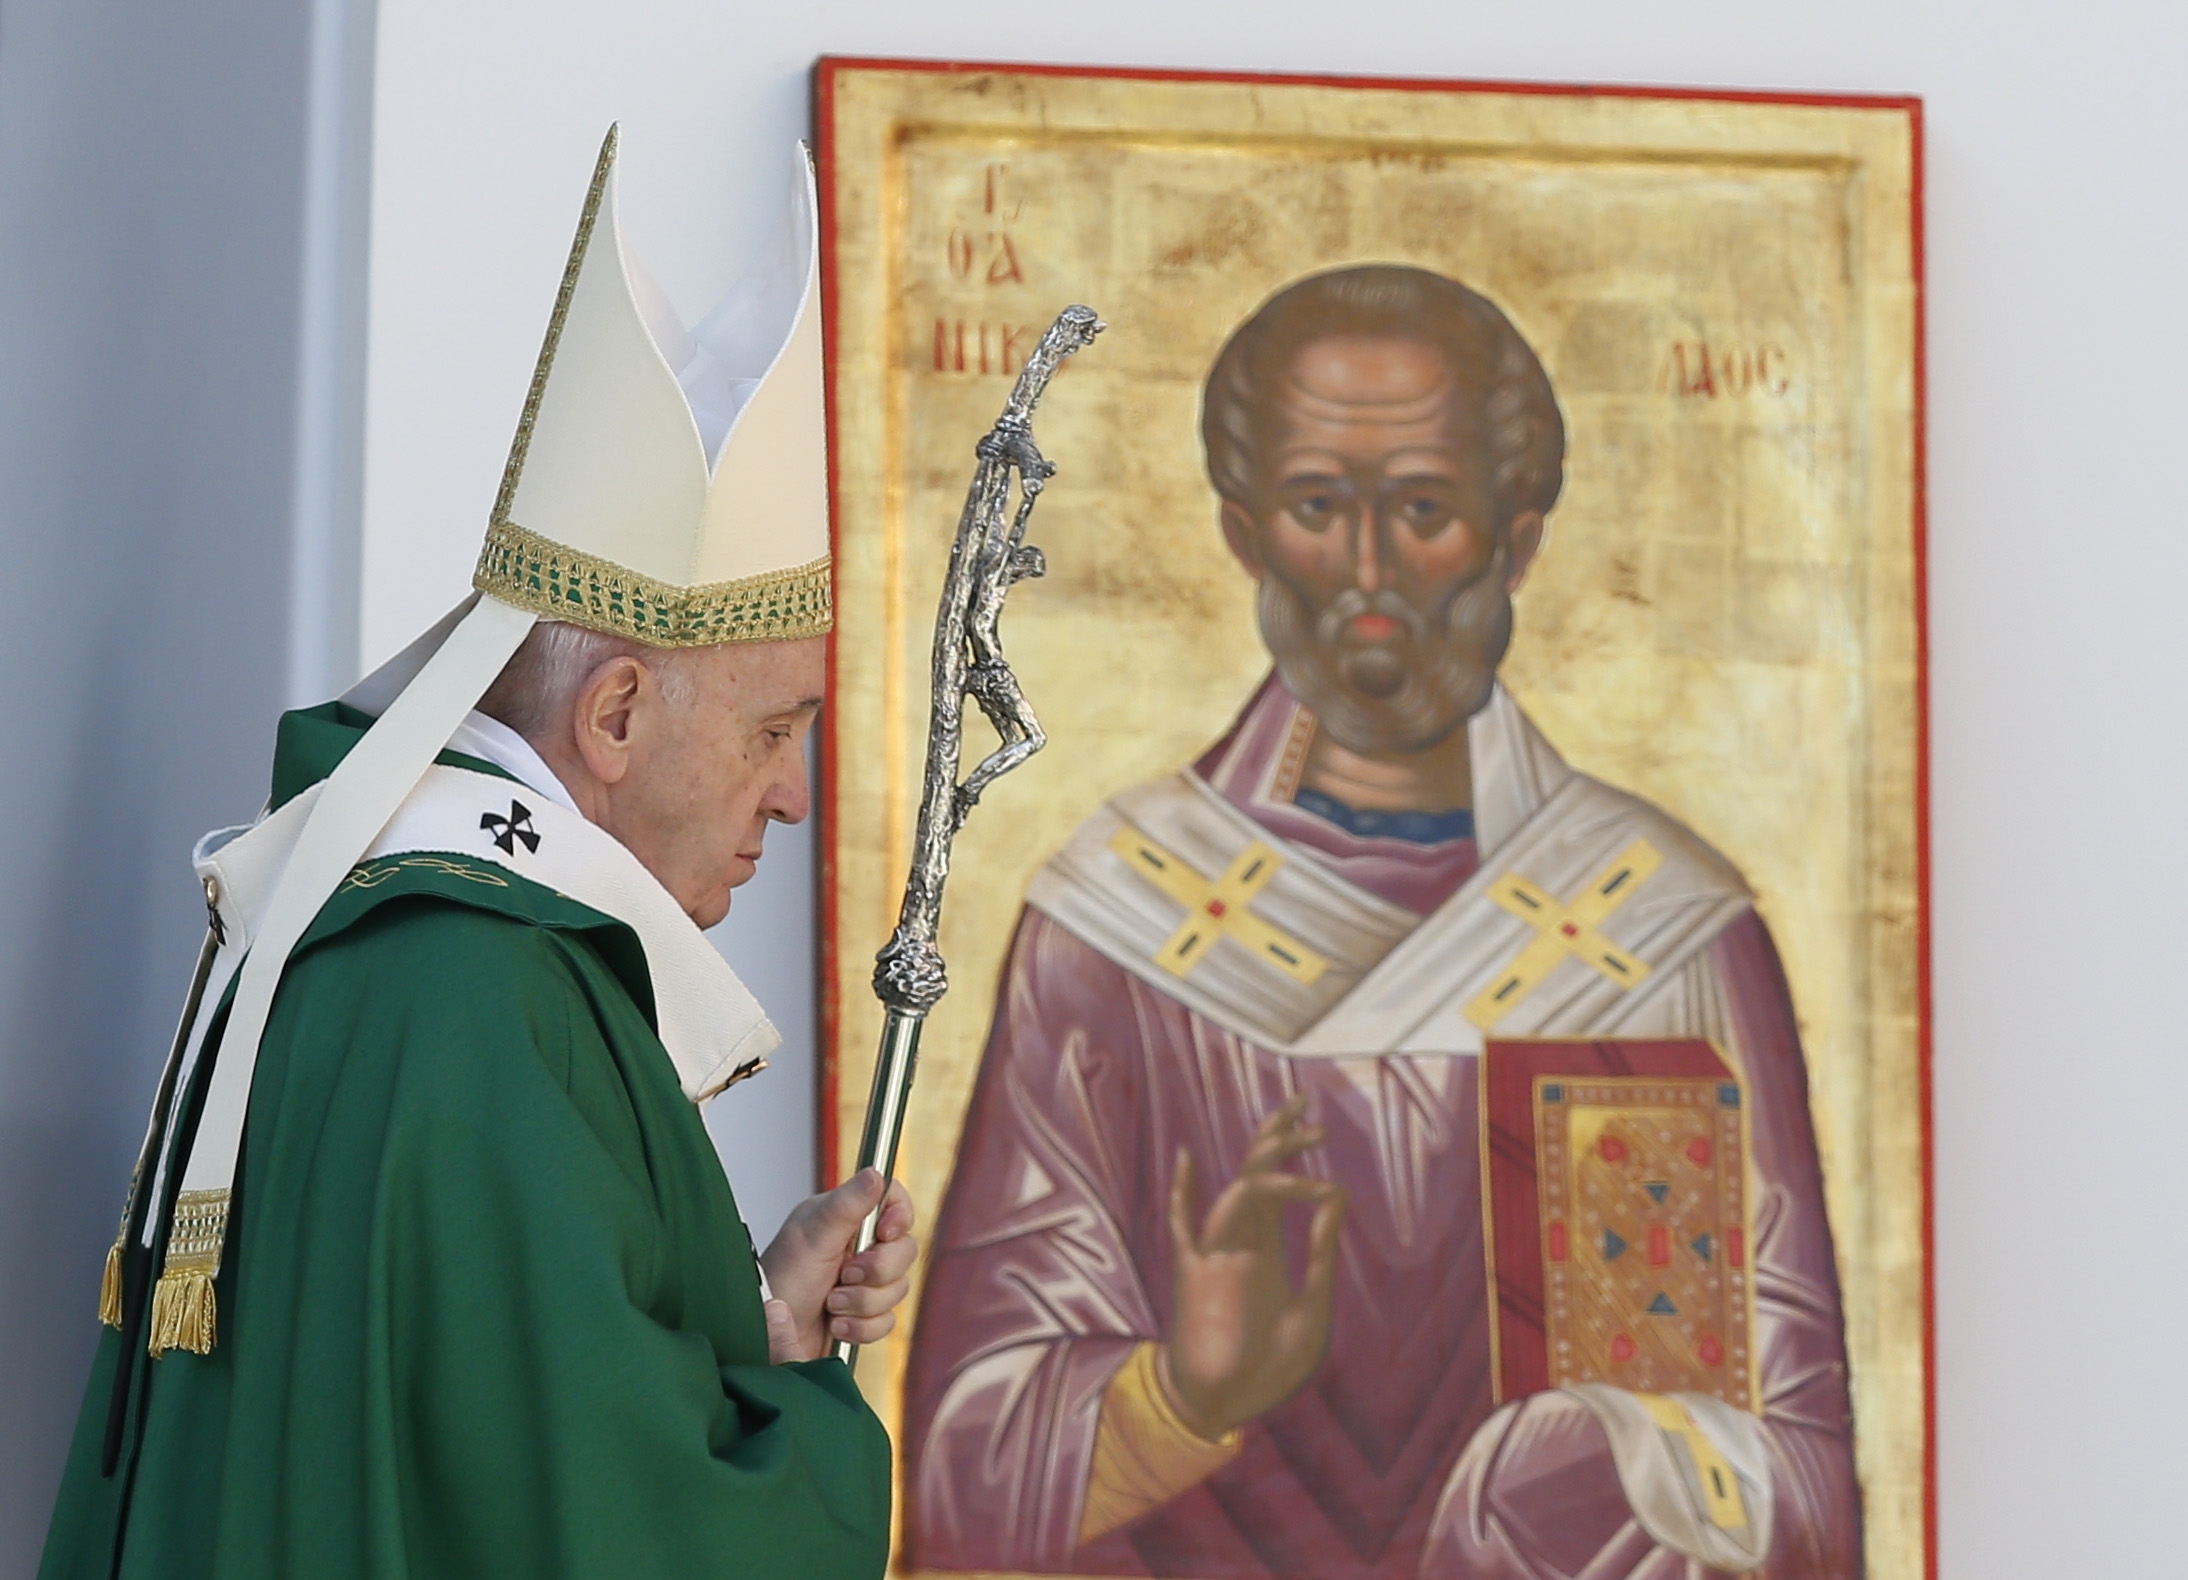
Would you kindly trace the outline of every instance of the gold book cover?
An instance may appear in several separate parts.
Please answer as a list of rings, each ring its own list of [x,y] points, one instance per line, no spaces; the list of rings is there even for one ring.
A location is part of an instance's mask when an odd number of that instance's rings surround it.
[[[1744,1410],[1755,1410],[1743,1093],[1735,1076],[1705,1041],[1491,1041],[1481,1068],[1486,1182],[1484,1214],[1496,1289],[1497,1378],[1502,1400],[1573,1383],[1604,1382],[1640,1393],[1699,1392]]]

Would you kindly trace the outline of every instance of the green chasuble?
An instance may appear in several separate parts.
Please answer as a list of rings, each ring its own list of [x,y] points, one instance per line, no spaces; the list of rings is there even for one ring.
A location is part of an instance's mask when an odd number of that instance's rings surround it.
[[[364,868],[327,905],[292,956],[255,1068],[233,1227],[216,1287],[221,1335],[211,1354],[124,1355],[108,1330],[92,1374],[40,1573],[45,1580],[417,1580],[880,1576],[889,1532],[890,1444],[839,1361],[770,1366],[754,1253],[708,1136],[653,1029],[650,980],[635,936],[621,924],[520,877],[455,859]],[[361,733],[362,717],[331,706],[285,718],[274,775],[277,802],[325,774]],[[134,1372],[120,1466],[100,1474],[115,1367]]]

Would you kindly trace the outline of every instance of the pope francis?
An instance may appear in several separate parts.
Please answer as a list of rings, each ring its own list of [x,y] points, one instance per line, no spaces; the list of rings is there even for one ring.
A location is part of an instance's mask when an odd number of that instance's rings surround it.
[[[879,1576],[891,1522],[889,1441],[827,1345],[889,1332],[914,1256],[909,1199],[870,1172],[804,1204],[756,1257],[696,1106],[762,1066],[778,1034],[703,934],[754,870],[767,824],[806,815],[804,744],[822,697],[830,599],[816,253],[810,171],[801,156],[785,263],[687,331],[618,234],[612,131],[595,174],[491,520],[471,599],[344,699],[282,719],[266,811],[198,846],[210,930],[106,1271],[106,1322],[41,1569],[46,1580],[332,1580],[336,1577]],[[880,1205],[878,1243],[850,1256],[858,1222]]]

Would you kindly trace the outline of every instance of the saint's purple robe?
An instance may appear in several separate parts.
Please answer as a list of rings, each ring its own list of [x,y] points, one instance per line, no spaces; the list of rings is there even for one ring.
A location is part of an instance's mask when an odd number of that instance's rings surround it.
[[[1498,1407],[1493,1400],[1475,1059],[1402,1057],[1345,1061],[1286,1058],[1250,1045],[1105,958],[1049,917],[1029,908],[1017,930],[934,1244],[910,1359],[904,1432],[905,1556],[911,1568],[1230,1577],[1665,1580],[1708,1571],[1644,1533],[1629,1510],[1602,1426],[1575,1397],[1552,1390]],[[1167,1333],[1173,1268],[1166,1199],[1179,1147],[1197,1157],[1204,1215],[1265,1115],[1302,1090],[1329,1139],[1294,1166],[1341,1182],[1348,1192],[1328,1356],[1304,1389],[1245,1429],[1237,1457],[1163,1506],[1083,1546],[1078,1537],[1104,1388],[1138,1345]],[[1796,1021],[1767,928],[1749,908],[1708,945],[1743,1061],[1751,1109],[1756,1337],[1774,1508],[1770,1580],[1858,1576],[1863,1566],[1839,1295]],[[1472,838],[1429,844],[1355,835],[1298,807],[1256,795],[1298,709],[1273,678],[1195,771],[1251,819],[1360,887],[1415,912],[1428,913],[1479,865]],[[1305,1213],[1291,1224],[1293,1268],[1304,1266]]]

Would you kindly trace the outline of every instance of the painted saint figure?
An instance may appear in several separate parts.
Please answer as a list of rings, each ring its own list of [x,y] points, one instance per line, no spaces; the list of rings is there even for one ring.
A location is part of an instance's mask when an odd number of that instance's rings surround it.
[[[1125,792],[1089,820],[1035,881],[1013,942],[935,1245],[906,1382],[906,1555],[913,1568],[1232,1577],[1651,1577],[1764,1569],[1774,1580],[1859,1574],[1863,1560],[1840,1300],[1796,1020],[1771,939],[1734,867],[1663,811],[1570,769],[1497,681],[1521,587],[1562,484],[1565,429],[1543,366],[1499,308],[1455,282],[1418,269],[1371,265],[1296,281],[1236,330],[1209,374],[1201,429],[1228,547],[1253,579],[1273,670],[1225,736],[1181,774]],[[1747,1227],[1736,1246],[1752,1288],[1753,1410],[1593,1381],[1499,1399],[1477,1071],[1491,1028],[1496,1039],[1703,1039],[1736,1073],[1747,1129]],[[1550,943],[1525,982],[1512,963],[1536,936],[1499,893],[1568,895],[1637,848],[1649,869],[1590,931],[1635,979]]]

